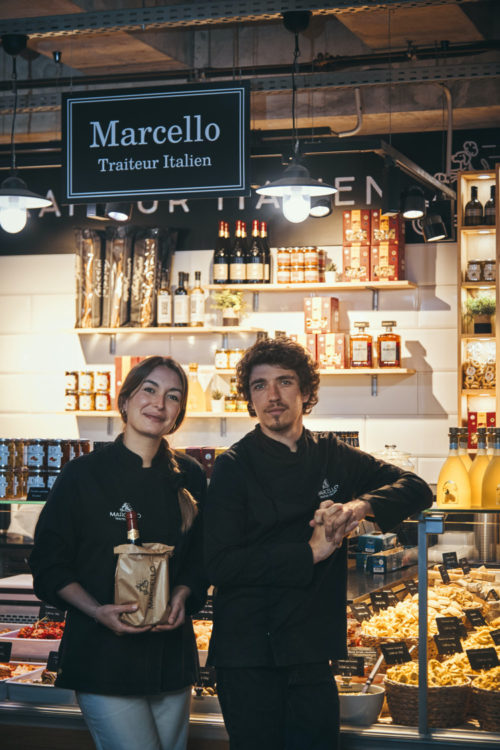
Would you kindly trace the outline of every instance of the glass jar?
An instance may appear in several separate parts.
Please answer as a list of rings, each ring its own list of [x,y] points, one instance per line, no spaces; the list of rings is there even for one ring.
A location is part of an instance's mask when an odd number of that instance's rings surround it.
[[[91,453],[91,447],[89,439],[85,439],[83,440],[78,441],[79,445],[79,455]]]
[[[39,469],[29,469],[27,479],[27,484],[26,488],[28,493],[31,488],[39,487],[46,488],[47,484],[47,478],[46,471]]]
[[[55,469],[51,469],[47,471],[46,476],[46,485],[47,489],[51,490],[56,480],[59,475],[59,471]]]
[[[304,283],[319,283],[319,269],[317,265],[312,265],[310,266],[306,265],[304,271]]]
[[[295,265],[295,267],[299,267],[303,268],[305,264],[305,255],[304,248],[300,247],[295,247],[291,249],[291,263],[292,269]]]
[[[482,269],[482,280],[488,282],[496,282],[496,264],[495,259],[489,259],[484,261],[483,260]]]
[[[95,379],[94,377],[95,385],[95,391],[110,391],[111,377],[109,371],[100,371],[95,373]]]
[[[9,446],[10,441],[7,439],[0,439],[0,468],[5,468],[11,465],[11,459],[10,444]]]
[[[46,462],[45,441],[38,439],[32,439],[27,442],[26,459],[27,466],[30,468],[42,468],[45,466]]]
[[[228,350],[222,348],[218,348],[215,352],[215,369],[228,369],[229,365],[229,359]]]
[[[26,466],[21,468],[14,468],[14,494],[15,498],[22,498],[26,496],[27,492],[27,486],[28,470]]]
[[[236,348],[238,349],[233,349],[229,351],[229,369],[235,369],[239,361],[243,355],[243,349]]]
[[[304,260],[305,266],[314,267],[318,267],[319,265],[318,251],[317,247],[306,247],[304,251]]]
[[[96,411],[107,411],[111,409],[111,399],[109,391],[105,390],[100,390],[95,392],[95,407]]]
[[[80,372],[79,377],[79,389],[80,393],[84,392],[93,391],[94,389],[94,373],[91,371],[84,372]]]
[[[65,376],[65,389],[71,391],[78,391],[78,371],[66,371]]]
[[[289,265],[286,266],[278,264],[276,277],[277,283],[282,284],[286,284],[290,283],[291,275],[291,269]]]
[[[0,499],[5,499],[12,496],[12,492],[10,491],[12,482],[11,478],[14,470],[8,468],[2,467],[0,470]]]
[[[277,249],[277,263],[278,267],[281,266],[285,268],[291,266],[291,249],[289,248],[282,247]]]
[[[304,265],[292,265],[290,272],[290,283],[304,283],[305,273]]]
[[[79,401],[78,407],[80,411],[94,411],[94,393],[86,390],[80,392],[78,401]]]
[[[71,390],[65,390],[65,411],[76,411],[78,408],[78,395],[77,391]]]
[[[465,275],[465,280],[473,282],[481,280],[481,261],[476,259],[472,260],[472,259],[468,261],[466,272]]]

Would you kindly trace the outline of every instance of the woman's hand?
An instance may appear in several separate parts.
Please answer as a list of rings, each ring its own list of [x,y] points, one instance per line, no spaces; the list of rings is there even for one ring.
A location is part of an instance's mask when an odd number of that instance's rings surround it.
[[[138,609],[137,604],[129,603],[130,604],[105,605],[101,605],[96,608],[94,615],[94,619],[101,624],[113,631],[116,635],[133,634],[138,634],[146,632],[152,629],[150,625],[141,627],[137,627],[125,624],[120,619],[121,613],[134,612]]]
[[[184,623],[185,619],[185,603],[191,592],[191,589],[186,586],[182,585],[176,587],[173,589],[170,601],[170,610],[167,623],[165,624],[154,626],[152,630],[154,632],[170,631],[175,629]]]

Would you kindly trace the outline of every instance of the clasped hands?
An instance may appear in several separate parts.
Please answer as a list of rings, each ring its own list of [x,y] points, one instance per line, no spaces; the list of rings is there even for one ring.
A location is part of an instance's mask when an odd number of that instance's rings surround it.
[[[367,515],[371,513],[371,505],[365,500],[353,500],[346,503],[335,503],[331,500],[324,500],[319,506],[309,524],[313,529],[309,544],[313,552],[313,558],[315,563],[325,559],[331,555],[335,549],[341,547],[344,538],[350,534]]]
[[[122,622],[120,618],[121,613],[137,611],[137,605],[133,603],[123,604],[114,604],[102,605],[97,608],[94,615],[96,621],[112,630],[116,635],[135,634],[143,633],[148,631],[155,632],[161,632],[175,629],[184,623],[185,619],[185,602],[191,592],[188,586],[178,586],[173,589],[169,605],[169,613],[167,623],[161,625],[138,627],[128,625]]]

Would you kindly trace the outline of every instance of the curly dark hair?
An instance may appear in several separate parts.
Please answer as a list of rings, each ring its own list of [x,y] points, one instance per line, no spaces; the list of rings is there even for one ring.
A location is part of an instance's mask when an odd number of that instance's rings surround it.
[[[250,377],[254,366],[262,364],[275,365],[295,372],[299,379],[300,390],[302,394],[309,394],[308,400],[303,404],[303,414],[309,414],[318,401],[318,391],[320,378],[317,364],[306,350],[299,344],[286,337],[280,337],[276,339],[267,339],[258,341],[246,350],[236,368],[237,386],[239,394],[243,396],[247,402],[248,411],[251,416],[257,416],[251,404],[250,387]]]

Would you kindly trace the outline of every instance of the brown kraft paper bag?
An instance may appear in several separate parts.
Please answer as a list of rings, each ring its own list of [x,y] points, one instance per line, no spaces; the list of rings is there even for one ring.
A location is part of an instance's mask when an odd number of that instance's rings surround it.
[[[169,559],[173,554],[175,548],[161,543],[145,543],[142,547],[131,544],[125,544],[115,547],[114,551],[118,556],[115,574],[114,604],[134,603],[138,605],[136,612],[122,613],[120,618],[125,624],[137,627],[151,625],[166,624],[169,613]]]

